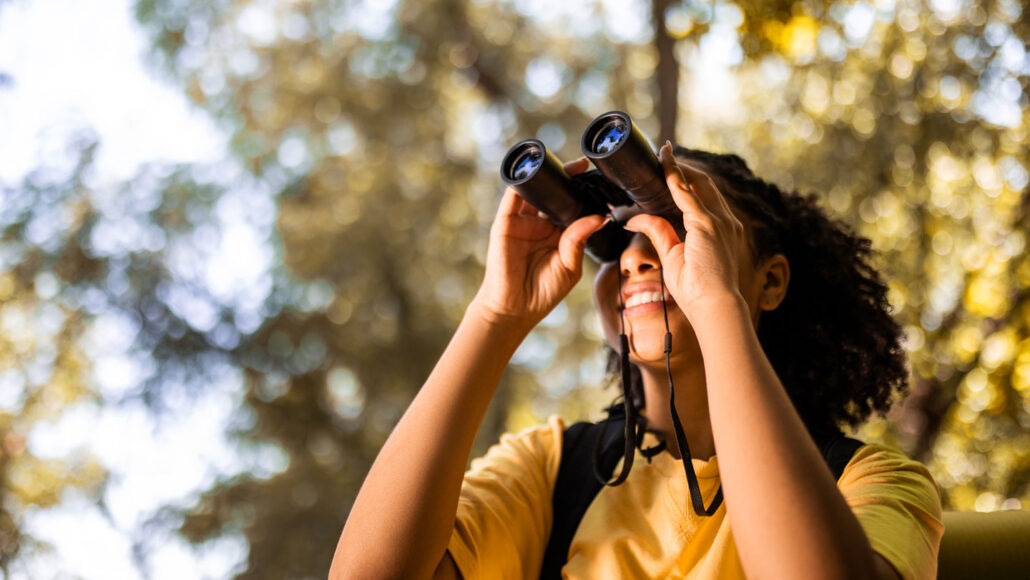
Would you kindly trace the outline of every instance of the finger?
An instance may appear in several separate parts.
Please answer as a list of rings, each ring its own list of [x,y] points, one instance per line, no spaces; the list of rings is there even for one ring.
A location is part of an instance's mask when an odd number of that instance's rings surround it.
[[[715,184],[710,175],[705,172],[684,164],[681,168],[688,181],[702,200],[707,208],[715,210],[717,209],[730,214],[730,208],[723,194]]]
[[[513,187],[507,187],[504,192],[496,215],[495,220],[504,217],[537,216],[539,212],[537,208],[523,199]]]
[[[623,227],[629,231],[642,233],[648,238],[658,254],[662,262],[666,262],[666,258],[674,247],[681,242],[673,227],[666,219],[649,214],[640,214],[631,218]]]
[[[507,217],[518,217],[531,216],[535,218],[541,217],[541,212],[534,206],[525,200],[511,187],[507,187],[503,195],[496,218]],[[542,217],[546,218],[546,214]]]
[[[558,246],[558,256],[564,267],[573,272],[579,273],[582,265],[582,261],[587,239],[607,224],[610,219],[599,215],[589,215],[573,221],[562,234]]]
[[[520,201],[521,199],[521,204],[517,212],[517,215],[522,216],[531,216],[538,217],[542,212],[537,208],[528,202],[523,199],[519,196]]]
[[[503,217],[517,215],[524,203],[522,199],[512,187],[507,187],[504,191],[495,217],[495,221]]]
[[[672,151],[671,145],[667,144],[661,148],[659,157],[664,170],[668,187],[677,206],[684,214],[685,221],[695,220],[710,213],[696,194],[689,186],[680,166],[676,163]]]
[[[688,187],[701,201],[705,208],[712,212],[730,212],[729,207],[715,183],[707,173],[688,164],[677,163],[673,153],[671,142],[667,142],[667,154],[668,162],[677,169],[684,182]]]
[[[589,166],[589,161],[585,156],[564,164],[565,172],[570,176],[578,175],[585,172]]]

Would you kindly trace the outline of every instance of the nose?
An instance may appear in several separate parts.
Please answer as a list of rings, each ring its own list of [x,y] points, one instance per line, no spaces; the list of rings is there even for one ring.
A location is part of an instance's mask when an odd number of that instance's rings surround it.
[[[648,239],[641,234],[635,234],[626,248],[620,256],[620,270],[624,277],[643,274],[659,269],[660,262],[656,252]]]

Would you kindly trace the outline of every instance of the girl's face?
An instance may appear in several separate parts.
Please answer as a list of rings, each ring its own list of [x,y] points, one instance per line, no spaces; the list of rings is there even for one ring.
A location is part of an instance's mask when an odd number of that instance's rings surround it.
[[[700,362],[701,354],[695,333],[685,315],[665,288],[662,281],[659,258],[647,237],[640,233],[634,234],[618,262],[609,262],[602,265],[594,281],[594,298],[605,336],[610,346],[618,352],[620,322],[619,276],[621,271],[622,303],[625,307],[622,316],[629,341],[631,361],[638,364],[664,366],[664,339],[666,330],[661,299],[663,292],[667,306],[669,330],[673,337],[671,359]],[[740,291],[749,305],[753,324],[757,325],[759,300],[764,282],[759,280],[761,272],[756,272],[748,245],[744,243],[738,252]],[[622,224],[640,210],[621,208],[615,211],[615,218]],[[733,208],[738,217],[750,234],[746,216]]]
[[[673,357],[700,358],[700,350],[693,330],[684,314],[664,287],[657,254],[650,242],[643,234],[633,234],[630,242],[618,262],[609,262],[602,265],[594,281],[594,298],[607,342],[618,353],[620,324],[624,324],[629,341],[631,361],[638,364],[664,364],[664,346],[665,326],[662,299],[664,293],[668,317],[669,329],[673,336]],[[620,322],[619,277],[620,271],[623,309]]]

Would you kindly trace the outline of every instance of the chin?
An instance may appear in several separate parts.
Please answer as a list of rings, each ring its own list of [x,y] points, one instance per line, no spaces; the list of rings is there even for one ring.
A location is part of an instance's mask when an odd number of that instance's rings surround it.
[[[633,363],[641,365],[659,365],[664,367],[664,348],[666,328],[664,318],[660,313],[625,317],[625,326],[630,346],[630,359]],[[691,326],[678,310],[669,310],[669,329],[673,337],[673,345],[672,360],[700,358],[700,349]],[[607,341],[613,350],[619,351],[618,329],[620,328],[618,309],[613,307],[602,315],[602,323]]]
[[[647,349],[642,352],[638,353],[631,347],[630,359],[632,363],[643,366],[665,369],[665,356],[663,347],[652,349]],[[702,362],[700,352],[693,353],[674,350],[670,357],[670,364],[675,368],[690,361]],[[675,337],[674,339],[674,349],[675,347]]]
[[[664,362],[664,332],[659,336],[650,335],[644,336],[630,332],[628,334],[630,349],[630,359],[635,363]]]
[[[629,339],[631,360],[636,364],[665,366],[665,330],[664,321],[659,321],[657,325],[638,325],[634,328],[627,322],[627,332]],[[670,330],[672,334],[672,345],[671,362],[693,361],[701,358],[700,348],[692,329],[687,323],[677,324],[670,318]]]

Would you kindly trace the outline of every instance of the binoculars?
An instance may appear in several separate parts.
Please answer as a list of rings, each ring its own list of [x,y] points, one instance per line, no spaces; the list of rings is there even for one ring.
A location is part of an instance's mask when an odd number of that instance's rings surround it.
[[[612,207],[636,205],[644,212],[666,218],[683,238],[682,215],[668,190],[663,169],[652,144],[625,112],[610,111],[595,118],[584,131],[581,141],[582,152],[598,169],[571,177],[566,173],[560,160],[537,139],[524,139],[510,148],[503,159],[501,167],[502,180],[514,188],[523,199],[545,214],[552,223],[562,229],[584,215],[608,215]],[[629,241],[629,233],[613,220],[589,238],[586,245],[587,253],[600,263],[618,260]]]

